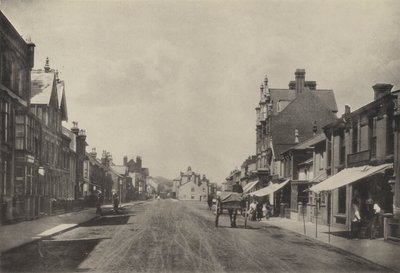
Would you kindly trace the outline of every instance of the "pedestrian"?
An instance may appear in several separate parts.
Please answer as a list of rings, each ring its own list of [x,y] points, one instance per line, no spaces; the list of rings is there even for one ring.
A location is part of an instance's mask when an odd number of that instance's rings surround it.
[[[213,209],[212,208],[212,205],[213,197],[210,193],[208,196],[207,204],[208,203],[209,210]]]
[[[359,204],[357,199],[353,199],[352,202],[352,207],[351,234],[351,239],[355,239],[358,240],[359,238],[359,234],[361,223],[361,218],[360,213]]]
[[[100,215],[102,215],[102,211],[101,207],[103,203],[104,199],[104,197],[101,191],[100,190],[97,197],[96,208],[96,213]]]
[[[381,210],[381,209],[378,203],[376,202],[374,202],[373,207],[373,213],[372,217],[370,221],[370,238],[371,240],[376,238],[376,236],[379,230],[380,225],[379,221],[379,217]]]
[[[263,213],[262,209],[263,207],[263,206],[262,202],[258,202],[256,206],[256,215],[257,221],[261,221]]]
[[[114,212],[117,213],[118,213],[119,203],[119,196],[118,192],[116,192],[113,197],[113,204]]]

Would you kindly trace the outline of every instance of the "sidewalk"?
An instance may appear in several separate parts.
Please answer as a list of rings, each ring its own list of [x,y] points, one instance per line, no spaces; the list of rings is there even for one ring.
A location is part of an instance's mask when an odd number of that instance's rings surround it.
[[[13,224],[0,226],[0,253],[4,252],[11,249],[36,240],[39,239],[41,234],[46,234],[52,230],[59,232],[64,231],[75,226],[86,222],[99,216],[96,212],[96,208],[89,208],[81,211],[51,216],[44,217],[34,220],[21,222]],[[112,205],[105,205],[101,208],[107,210],[112,209]],[[136,203],[126,203],[119,206],[124,207],[129,205],[133,205]]]
[[[382,239],[368,240],[370,239],[352,240],[332,234],[336,232],[342,232],[347,230],[331,227],[331,234],[329,238],[328,226],[322,225],[317,225],[317,238],[316,235],[316,227],[315,223],[305,223],[306,229],[306,236],[308,237],[333,246],[353,254],[371,261],[382,266],[392,269],[396,272],[400,272],[400,245],[392,242],[386,242]],[[262,224],[271,225],[295,232],[304,235],[304,227],[303,222],[284,218],[271,218],[268,220],[262,220]]]

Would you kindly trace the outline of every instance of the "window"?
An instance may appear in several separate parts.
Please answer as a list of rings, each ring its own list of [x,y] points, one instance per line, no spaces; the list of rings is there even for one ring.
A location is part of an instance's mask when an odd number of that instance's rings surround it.
[[[359,129],[357,121],[356,123],[353,123],[352,130],[352,153],[355,153],[359,151]]]
[[[343,214],[346,213],[346,186],[342,186],[344,187],[339,188],[338,193],[338,212],[339,214]]]
[[[327,149],[326,153],[327,159],[327,168],[330,168],[331,166],[331,161],[332,157],[331,159],[332,150],[331,143],[332,143],[328,138],[327,143]]]
[[[1,142],[5,143],[8,142],[10,129],[10,105],[7,101],[1,100],[1,105],[0,103],[1,111],[1,122],[0,126],[1,130]]]
[[[15,138],[16,136],[15,143],[15,148],[18,150],[23,150],[25,147],[24,142],[25,144],[25,116],[23,115],[17,115],[15,119],[16,124],[15,127],[15,131],[16,133]]]
[[[371,156],[373,159],[376,155],[377,143],[376,125],[377,127],[377,117],[370,117],[369,120],[370,139],[370,146]]]
[[[345,162],[346,151],[345,142],[344,131],[341,131],[340,134],[340,155],[339,160],[340,158],[340,164],[344,164]]]
[[[191,189],[191,192],[195,192],[195,188],[193,186]]]
[[[389,155],[393,154],[394,152],[394,140],[393,121],[393,116],[391,115],[389,115],[387,119],[387,124],[386,143],[386,154]]]

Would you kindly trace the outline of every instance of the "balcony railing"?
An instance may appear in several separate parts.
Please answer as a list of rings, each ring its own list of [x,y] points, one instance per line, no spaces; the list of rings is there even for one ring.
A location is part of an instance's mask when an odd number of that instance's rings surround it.
[[[363,151],[351,154],[348,155],[348,161],[347,161],[349,166],[361,165],[369,162],[371,158],[371,154],[370,150],[367,150]]]

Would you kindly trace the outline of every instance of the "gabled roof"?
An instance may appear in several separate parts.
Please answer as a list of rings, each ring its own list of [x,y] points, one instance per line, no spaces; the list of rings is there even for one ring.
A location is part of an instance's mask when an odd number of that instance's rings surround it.
[[[38,70],[32,70],[31,75],[31,104],[44,104],[48,105],[50,103],[50,99],[52,94],[55,78],[55,72],[53,71],[46,72],[40,69]]]
[[[271,98],[273,105],[272,110],[274,115],[280,114],[278,112],[278,103],[281,101],[291,101],[295,100],[296,96],[296,90],[288,89],[282,89],[270,88],[269,90]],[[316,95],[332,112],[336,113],[338,110],[333,90],[324,89],[310,90],[305,87],[302,93],[306,92],[310,92]]]
[[[282,111],[278,115],[270,117],[271,121],[271,133],[274,152],[276,158],[280,157],[282,152],[294,145],[295,137],[294,133],[297,128],[299,135],[298,137],[300,142],[302,142],[312,137],[313,134],[314,120],[319,131],[326,125],[338,119],[332,111],[316,94],[316,92],[308,91],[308,90],[301,93]]]
[[[61,112],[61,119],[64,121],[68,121],[68,116],[66,99],[65,90],[65,83],[57,78],[57,72],[53,70],[47,72],[43,70],[40,69],[36,70],[32,70],[31,75],[31,104],[40,104],[49,105],[54,90],[57,102],[57,106]]]

